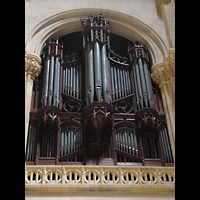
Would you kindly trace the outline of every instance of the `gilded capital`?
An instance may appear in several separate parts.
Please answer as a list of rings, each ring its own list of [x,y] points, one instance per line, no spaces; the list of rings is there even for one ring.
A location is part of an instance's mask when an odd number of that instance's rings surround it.
[[[40,65],[41,63],[41,58],[38,56],[34,54],[27,54],[26,49],[25,52],[25,71],[26,73],[31,75],[31,79],[33,80],[40,74],[42,66]]]
[[[165,55],[163,61],[164,62],[160,62],[153,65],[151,69],[152,72],[151,75],[152,78],[155,83],[160,85],[166,81],[168,81],[175,77],[175,50],[176,49],[172,48],[170,49],[169,50],[168,55]]]

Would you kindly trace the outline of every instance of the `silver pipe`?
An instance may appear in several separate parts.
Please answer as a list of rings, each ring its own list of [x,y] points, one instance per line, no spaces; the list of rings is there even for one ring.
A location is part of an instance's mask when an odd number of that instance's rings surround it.
[[[136,75],[136,70],[134,65],[134,61],[132,64],[133,70],[134,82],[136,97],[136,102],[138,109],[139,110],[140,110],[139,97],[138,93],[138,89]]]
[[[71,69],[70,71],[70,66],[65,67],[67,68],[67,78],[68,76],[67,81],[67,94],[70,95],[70,80],[71,74],[70,76]]]
[[[68,69],[66,66],[64,71],[63,69],[64,72],[65,70],[65,76],[64,89],[64,93],[67,94],[68,94]]]
[[[74,131],[73,144],[73,151],[74,151],[78,150],[76,148],[76,132]]]
[[[144,99],[145,107],[149,107],[148,106],[147,91],[145,81],[144,73],[143,69],[142,62],[141,58],[139,57],[138,61],[139,65],[139,71],[142,85],[143,99]]]
[[[125,147],[127,154],[128,152],[128,138],[126,128],[124,131],[125,142],[125,146],[126,148]]]
[[[75,140],[76,146],[76,150],[79,150],[79,130],[77,130],[76,133],[76,142]]]
[[[118,83],[117,76],[116,67],[114,64],[114,77],[115,83],[115,87],[116,101],[118,98]]]
[[[57,77],[58,75],[57,82],[57,105],[55,106],[59,107],[59,103],[60,99],[59,100],[60,96],[60,57],[58,60],[58,72]]]
[[[67,153],[68,147],[68,134],[67,136],[68,132],[67,134],[67,129],[65,129],[64,134],[64,155],[68,154]]]
[[[79,69],[80,71],[79,63],[77,63],[76,68],[76,98],[79,98]]]
[[[79,94],[81,100],[82,98],[82,66],[80,62],[79,67]]]
[[[55,56],[51,55],[51,59],[50,70],[49,79],[48,94],[48,105],[52,105],[52,101],[53,91],[53,86],[54,72],[54,57]]]
[[[76,65],[73,65],[73,97],[77,96],[76,95]]]
[[[122,69],[123,79],[124,91],[124,95],[127,96],[127,90],[126,77],[126,71],[125,73],[126,70],[124,66]]]
[[[37,129],[34,123],[33,122],[34,128],[34,129],[32,141],[33,144],[32,149],[32,161],[34,161],[35,145],[36,137],[36,133]]]
[[[114,102],[115,98],[115,90],[114,81],[114,77],[113,72],[114,74],[113,70],[113,66],[111,63],[111,77],[112,91],[112,98]]]
[[[63,83],[62,92],[65,93],[66,93],[65,89],[66,85],[65,86],[66,81],[66,77],[65,72],[66,74],[66,70],[67,69],[63,68]]]
[[[139,73],[139,69],[138,64],[136,59],[134,59],[134,61],[136,72],[136,76],[137,82],[136,80],[138,87],[138,93],[140,105],[141,108],[145,107],[143,105],[143,97],[142,93],[141,82]]]
[[[151,84],[149,74],[147,65],[145,60],[143,60],[144,73],[146,81],[148,94],[148,98],[149,104],[151,108],[154,108],[153,94],[152,93]]]
[[[73,142],[74,138],[73,135],[74,137],[74,131],[71,127],[71,152],[73,152],[73,148],[74,140]]]
[[[47,55],[46,60],[44,68],[44,75],[43,80],[44,78],[43,83],[44,83],[43,86],[44,90],[42,96],[42,106],[48,105],[47,104],[48,91],[49,75],[50,61],[50,57],[48,56]]]
[[[165,125],[164,129],[164,133],[166,134],[164,134],[167,145],[168,152],[169,158],[169,160],[172,164],[173,161],[170,148],[168,136],[167,129]]]
[[[116,130],[115,134],[116,138],[116,147],[118,150],[118,132]]]
[[[97,97],[97,101],[99,102],[101,101],[102,85],[101,67],[101,61],[100,46],[98,42],[95,42],[94,45],[94,64],[95,80],[95,89]]]
[[[134,131],[133,133],[135,146],[136,156],[139,156],[138,147],[136,133]]]
[[[102,76],[103,82],[102,80],[103,86],[103,94],[105,101],[105,102],[110,103],[110,88],[109,86],[110,80],[108,66],[108,60],[106,50],[106,45],[104,44],[101,49],[101,59],[102,63],[101,61],[102,65]]]
[[[132,150],[131,143],[131,132],[129,131],[127,135],[128,137],[128,150],[129,148],[128,153],[132,154],[131,153],[131,148]]]
[[[120,66],[119,65],[119,69],[120,73],[119,71],[120,75],[121,87],[121,92],[123,98],[124,96],[124,89],[123,76],[122,68],[124,67]]]
[[[31,136],[32,138],[31,134],[32,136],[32,124],[33,123],[29,122],[29,127],[28,136],[27,140],[28,140],[27,145],[27,149],[26,153],[27,151],[26,156],[26,160],[29,161],[30,147]]]
[[[155,140],[156,139],[152,138],[153,145],[154,147],[155,157],[158,158],[157,153],[156,147]]]
[[[70,68],[70,96],[73,96],[73,65],[71,65]]]
[[[94,98],[94,71],[93,56],[93,46],[89,41],[88,46],[88,72],[87,70],[88,74],[87,78],[88,82],[88,86],[87,90],[89,99],[89,103],[92,103]]]
[[[165,162],[168,163],[167,149],[166,145],[164,141],[163,135],[163,131],[161,128],[160,132],[161,140],[163,149]]]
[[[70,141],[71,143],[70,136],[70,130],[69,128],[68,135],[68,141],[67,150],[68,148],[67,154],[71,153],[70,152]]]
[[[128,91],[130,95],[131,93],[131,87],[130,78],[129,69],[127,67],[127,71],[128,81]]]
[[[54,87],[53,91],[54,89],[53,93],[54,91],[53,96],[53,105],[56,106],[57,106],[57,101],[58,93],[57,89],[59,88],[57,87],[58,81],[58,55],[55,59],[55,63],[54,78]]]
[[[117,73],[118,87],[118,92],[119,98],[123,97],[121,95],[121,83],[120,79],[122,79],[120,77],[119,66],[117,66]]]
[[[90,104],[89,103],[88,90],[87,92],[88,88],[88,49],[89,49],[88,45],[87,45],[85,53],[85,81],[86,79],[85,84],[85,91],[86,101],[86,105]]]
[[[129,79],[128,75],[128,71],[126,67],[125,71],[125,75],[126,83],[127,97],[129,94],[129,83],[128,79]]]
[[[64,132],[62,129],[61,133],[60,144],[60,156],[63,156],[64,148]]]

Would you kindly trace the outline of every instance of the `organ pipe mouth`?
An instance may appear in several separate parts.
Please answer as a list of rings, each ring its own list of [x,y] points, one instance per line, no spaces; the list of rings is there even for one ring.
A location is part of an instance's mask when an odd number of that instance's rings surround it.
[[[96,86],[96,88],[100,90],[101,88],[101,86]]]

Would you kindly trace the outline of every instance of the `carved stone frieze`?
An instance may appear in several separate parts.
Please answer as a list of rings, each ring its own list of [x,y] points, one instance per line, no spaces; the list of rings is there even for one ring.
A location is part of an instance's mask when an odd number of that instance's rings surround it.
[[[42,67],[40,64],[41,64],[41,58],[38,56],[34,54],[27,54],[26,49],[25,52],[25,73],[26,71],[27,75],[29,74],[31,75],[31,79],[33,80],[40,74]]]

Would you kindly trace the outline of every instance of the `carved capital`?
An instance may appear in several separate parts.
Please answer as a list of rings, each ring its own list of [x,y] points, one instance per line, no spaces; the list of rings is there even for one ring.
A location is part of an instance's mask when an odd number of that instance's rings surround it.
[[[161,85],[163,82],[171,80],[174,76],[175,78],[175,50],[176,49],[173,48],[169,49],[168,55],[165,55],[163,61],[164,62],[161,62],[157,63],[152,66],[151,71],[154,73],[151,73],[151,76],[154,82],[157,84]]]
[[[38,56],[34,54],[27,54],[26,49],[25,52],[25,72],[28,72],[26,73],[31,75],[31,79],[34,80],[35,78],[36,77],[40,74],[42,66],[40,65],[41,63],[41,58]]]

